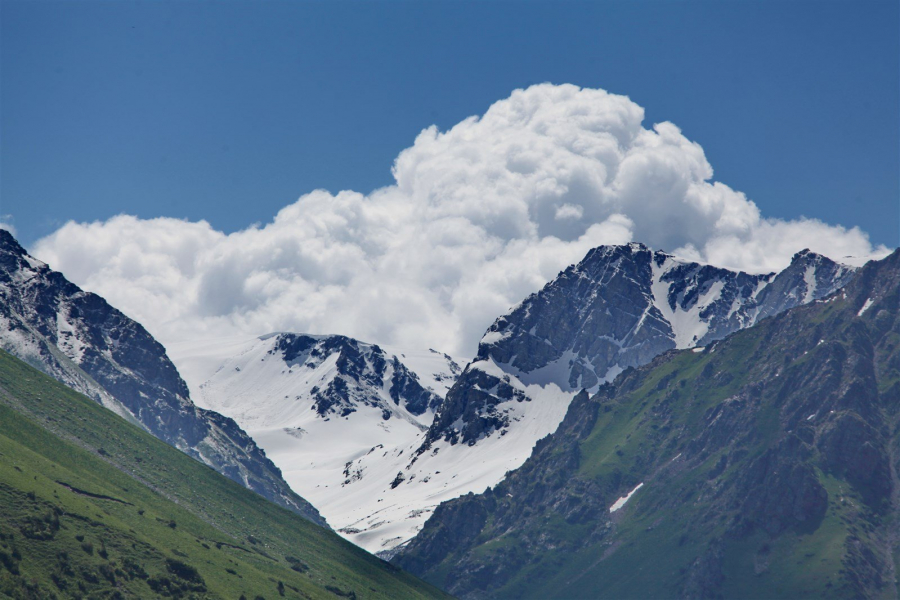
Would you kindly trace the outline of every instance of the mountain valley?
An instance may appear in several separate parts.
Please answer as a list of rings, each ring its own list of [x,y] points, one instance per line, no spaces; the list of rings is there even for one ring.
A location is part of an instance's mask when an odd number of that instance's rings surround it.
[[[899,401],[897,253],[860,269],[803,250],[779,273],[755,275],[694,263],[636,244],[598,247],[490,325],[468,365],[436,350],[411,351],[334,335],[277,332],[255,337],[192,340],[165,350],[140,325],[30,256],[5,231],[0,231],[0,346],[63,384],[52,383],[9,355],[0,356],[9,463],[7,519],[15,528],[3,532],[0,589],[17,596],[99,592],[112,586],[136,593],[223,595],[223,573],[239,573],[248,592],[276,584],[276,593],[433,597],[438,591],[387,567],[366,550],[462,598],[553,597],[695,597],[893,595],[895,430],[893,405]],[[129,524],[128,534],[117,525],[93,541],[75,523],[92,519],[59,491],[94,502],[97,510]],[[135,506],[147,501],[171,531],[141,528],[105,506]],[[215,548],[241,548],[236,556],[203,558],[179,533],[183,521],[198,547],[211,552],[209,527],[230,537]],[[223,480],[204,465],[315,523],[299,526],[294,516]],[[70,529],[104,550],[101,562],[57,532]],[[63,460],[59,445],[75,444],[93,475]],[[137,536],[142,536],[147,578],[130,572]],[[27,463],[42,474],[31,493],[17,474]],[[152,496],[133,498],[120,477],[132,478]],[[58,563],[34,559],[52,545]],[[324,548],[334,562],[315,562]],[[62,468],[66,479],[46,475]]]
[[[57,598],[401,598],[440,598],[444,594],[341,539],[338,535],[253,493],[97,404],[0,350],[0,597],[33,600]]]
[[[175,351],[176,362],[185,365],[197,401],[236,420],[266,451],[294,489],[320,509],[335,530],[364,548],[388,557],[416,534],[439,503],[495,485],[527,459],[537,441],[557,429],[575,393],[584,387],[593,391],[626,368],[642,365],[666,350],[704,345],[794,306],[822,298],[851,280],[856,269],[807,251],[797,254],[788,268],[776,274],[752,275],[689,262],[638,244],[598,247],[505,315],[497,319],[480,342],[476,358],[461,371],[436,352],[414,353],[393,350],[393,360],[376,346],[341,337],[274,334],[244,346],[220,342]],[[410,401],[392,396],[390,378],[372,366],[380,360],[392,372],[412,372],[433,395],[418,415],[403,409]],[[365,354],[365,363],[340,375],[345,405],[322,399],[333,387],[337,363],[354,364]],[[290,353],[287,348],[304,340],[304,353]],[[205,353],[215,356],[199,368]]]

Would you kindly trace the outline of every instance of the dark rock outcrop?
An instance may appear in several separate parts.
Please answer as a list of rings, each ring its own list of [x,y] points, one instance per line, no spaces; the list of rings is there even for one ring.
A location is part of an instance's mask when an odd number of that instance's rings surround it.
[[[279,354],[288,367],[302,365],[308,368],[315,368],[327,360],[334,358],[335,373],[323,388],[315,388],[313,392],[314,408],[323,417],[332,414],[346,416],[356,411],[359,405],[381,406],[381,400],[376,390],[380,390],[387,384],[391,400],[416,416],[437,408],[442,401],[442,397],[422,385],[417,374],[406,367],[397,357],[387,354],[377,345],[364,343],[342,335],[317,336],[291,333],[279,333],[270,354]],[[449,367],[458,369],[452,359],[447,358]],[[390,419],[390,411],[385,410],[386,419]]]

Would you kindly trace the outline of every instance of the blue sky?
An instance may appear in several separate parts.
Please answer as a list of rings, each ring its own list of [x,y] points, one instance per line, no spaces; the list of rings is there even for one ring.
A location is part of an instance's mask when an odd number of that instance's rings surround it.
[[[119,214],[204,219],[226,233],[269,220],[281,208],[312,189],[368,191],[392,183],[390,168],[399,151],[411,145],[419,131],[433,123],[444,129],[506,97],[514,89],[545,81],[600,88],[627,96],[646,109],[645,126],[670,119],[703,147],[718,179],[754,199],[765,216],[789,219],[803,215],[867,231],[875,244],[898,245],[899,83],[898,2],[482,2],[299,3],[263,2],[3,2],[0,67],[0,214],[8,215],[23,242],[29,245],[70,219],[86,222]]]

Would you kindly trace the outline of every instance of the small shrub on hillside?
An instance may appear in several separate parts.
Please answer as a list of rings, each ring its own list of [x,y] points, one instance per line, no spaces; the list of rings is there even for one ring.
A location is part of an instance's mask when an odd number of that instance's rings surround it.
[[[285,556],[285,558],[290,565],[291,569],[299,573],[304,573],[309,570],[309,566],[305,563],[299,559],[293,556]]]
[[[16,560],[12,553],[0,550],[0,573],[4,569],[14,575],[18,575],[19,573],[18,560]]]
[[[140,579],[146,579],[150,576],[139,563],[132,558],[128,557],[123,560],[122,568],[126,578],[131,579],[139,578]]]
[[[166,558],[166,565],[169,575],[160,575],[149,578],[147,582],[153,591],[160,595],[179,598],[190,592],[205,592],[207,588],[203,579],[197,570],[192,566],[177,560]]]
[[[116,585],[116,574],[114,568],[108,564],[102,564],[99,568],[100,574],[108,581],[113,585]]]
[[[60,528],[59,518],[55,512],[49,510],[39,516],[37,515],[28,515],[19,526],[22,535],[29,539],[40,540],[48,540],[53,539]]]

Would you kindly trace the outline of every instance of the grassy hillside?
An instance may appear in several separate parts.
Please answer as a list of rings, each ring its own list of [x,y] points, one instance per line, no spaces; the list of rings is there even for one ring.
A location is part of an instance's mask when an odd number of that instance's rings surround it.
[[[342,540],[337,535],[271,503],[153,437],[4,352],[0,351],[0,597],[25,598],[247,598],[393,598],[442,597],[443,593]]]
[[[900,531],[900,434],[900,251],[892,256],[864,268],[846,290],[821,303],[797,308],[699,351],[672,352],[639,369],[628,371],[593,397],[578,395],[557,433],[539,442],[531,459],[487,494],[466,496],[440,506],[395,563],[465,598],[795,598],[896,597]],[[635,492],[621,508],[611,511],[618,499]]]

